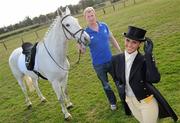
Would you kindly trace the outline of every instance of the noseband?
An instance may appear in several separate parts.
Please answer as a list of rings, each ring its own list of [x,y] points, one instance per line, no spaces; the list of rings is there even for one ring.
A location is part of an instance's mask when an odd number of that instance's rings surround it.
[[[73,33],[67,29],[65,25],[62,23],[63,21],[63,20],[69,16],[72,16],[70,14],[65,16],[61,19],[61,23],[63,28],[63,31],[65,36],[69,41],[69,39],[66,33],[65,34],[65,29],[74,39],[75,37],[80,31],[81,35],[80,33],[80,39],[79,37],[77,42],[80,44],[83,43],[85,45],[86,45],[82,40],[82,34],[84,33],[84,29],[82,29],[82,28],[77,31],[74,33]]]

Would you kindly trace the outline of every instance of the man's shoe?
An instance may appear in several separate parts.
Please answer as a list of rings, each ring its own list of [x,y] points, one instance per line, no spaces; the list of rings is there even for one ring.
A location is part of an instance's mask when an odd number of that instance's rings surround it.
[[[111,104],[110,107],[112,111],[116,110],[117,108],[115,104]]]

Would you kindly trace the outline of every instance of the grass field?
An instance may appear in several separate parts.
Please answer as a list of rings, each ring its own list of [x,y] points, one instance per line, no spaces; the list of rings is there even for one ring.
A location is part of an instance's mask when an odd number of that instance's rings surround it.
[[[123,38],[121,33],[127,31],[127,26],[132,25],[142,27],[148,30],[147,35],[153,39],[154,43],[154,53],[161,76],[161,81],[156,86],[164,96],[180,118],[180,45],[180,6],[180,0],[136,0],[137,2],[134,6],[133,0],[129,0],[125,9],[122,4],[115,5],[117,11],[113,11],[112,7],[106,8],[106,14],[104,15],[102,11],[98,11],[98,19],[107,23],[123,50],[124,48]],[[47,98],[48,102],[41,104],[39,98],[35,92],[28,94],[33,104],[32,110],[28,110],[25,105],[24,96],[18,83],[12,75],[8,65],[8,58],[13,49],[22,45],[19,36],[24,34],[19,34],[18,36],[8,37],[12,39],[5,43],[9,51],[6,51],[2,44],[0,44],[0,123],[62,123],[68,121],[64,121],[64,117],[54,92],[49,82],[42,80],[39,81],[39,86],[43,94]],[[74,123],[76,122],[81,123],[138,123],[133,117],[125,116],[121,103],[118,97],[117,91],[110,77],[110,83],[118,99],[118,110],[112,112],[109,108],[109,106],[100,82],[97,78],[91,64],[91,60],[89,54],[89,49],[87,53],[81,57],[80,65],[72,65],[69,75],[68,88],[69,94],[74,106],[70,111],[73,117],[73,120],[67,122]],[[70,42],[69,47],[68,54],[72,63],[76,60],[78,55],[75,46],[76,46],[74,42]],[[23,38],[25,40],[35,42],[36,39],[32,30],[25,34]],[[159,123],[171,123],[173,122],[171,118],[161,119]],[[79,19],[81,26],[85,26],[85,22],[81,16]],[[47,28],[38,33],[40,37],[43,37]],[[113,54],[116,54],[113,48]]]

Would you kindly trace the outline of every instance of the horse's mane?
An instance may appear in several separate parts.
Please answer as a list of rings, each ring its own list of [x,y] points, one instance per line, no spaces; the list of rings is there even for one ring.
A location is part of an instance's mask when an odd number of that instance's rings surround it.
[[[45,41],[48,35],[51,30],[56,24],[58,22],[59,16],[56,16],[56,17],[52,23],[49,27],[45,34],[44,38],[43,38]]]

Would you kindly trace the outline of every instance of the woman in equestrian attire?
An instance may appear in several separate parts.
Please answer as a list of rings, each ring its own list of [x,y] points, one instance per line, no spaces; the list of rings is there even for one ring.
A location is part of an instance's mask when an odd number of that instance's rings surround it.
[[[128,26],[128,32],[123,34],[125,38],[125,51],[122,53],[112,57],[112,75],[118,89],[119,94],[124,106],[126,114],[129,115],[132,113],[135,118],[141,123],[157,123],[158,119],[158,118],[171,117],[176,121],[178,119],[176,115],[167,102],[160,93],[152,84],[152,83],[156,83],[160,81],[160,74],[156,66],[155,61],[152,54],[153,48],[153,43],[150,38],[145,37],[146,30],[132,26]],[[140,45],[143,41],[144,43],[144,50],[145,54],[143,56],[139,51]]]

